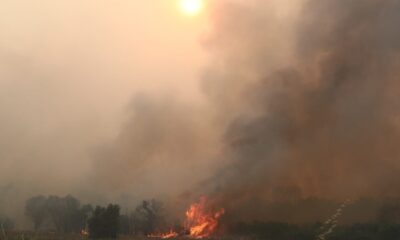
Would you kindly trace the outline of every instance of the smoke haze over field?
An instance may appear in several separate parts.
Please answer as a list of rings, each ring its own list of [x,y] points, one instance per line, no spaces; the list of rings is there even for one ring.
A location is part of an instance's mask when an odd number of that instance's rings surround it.
[[[293,200],[311,197],[339,200],[364,196],[379,197],[399,196],[400,118],[399,98],[400,32],[400,0],[356,0],[236,1],[222,0],[211,3],[210,26],[201,46],[210,54],[200,80],[194,78],[204,59],[200,49],[190,44],[201,31],[179,25],[181,32],[172,27],[176,22],[152,4],[132,4],[132,8],[151,9],[151,13],[132,17],[123,3],[63,1],[62,6],[47,0],[45,6],[20,16],[34,21],[17,21],[13,15],[0,14],[3,20],[0,29],[6,37],[0,40],[0,190],[2,203],[14,202],[19,208],[27,196],[34,194],[75,194],[89,201],[116,199],[125,193],[135,201],[151,197],[165,197],[173,199],[185,192],[194,195],[207,194],[244,218],[265,213],[254,209],[254,203]],[[16,2],[29,4],[21,0],[3,3],[8,9],[21,10]],[[60,16],[58,7],[67,7],[67,14]]]

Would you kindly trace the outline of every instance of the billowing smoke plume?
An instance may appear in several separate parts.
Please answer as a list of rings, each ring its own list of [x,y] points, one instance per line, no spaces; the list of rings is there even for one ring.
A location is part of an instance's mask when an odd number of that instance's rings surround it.
[[[202,97],[188,85],[185,58],[176,66],[170,63],[171,51],[158,54],[166,40],[156,42],[151,62],[143,64],[146,49],[126,47],[153,42],[160,32],[149,34],[151,39],[141,38],[144,32],[129,35],[124,29],[141,29],[141,21],[130,21],[131,13],[119,4],[112,19],[108,10],[113,3],[103,1],[94,17],[91,5],[81,6],[81,1],[62,3],[70,7],[66,18],[42,13],[46,8],[36,10],[38,16],[51,16],[51,20],[38,19],[25,29],[16,24],[5,33],[13,36],[1,41],[1,68],[0,111],[1,202],[17,202],[20,210],[26,197],[32,194],[65,194],[69,192],[95,200],[128,194],[127,203],[151,197],[188,197],[206,194],[228,209],[227,216],[234,213],[245,218],[269,214],[257,207],[267,202],[290,201],[312,197],[341,200],[363,196],[383,197],[399,195],[400,119],[400,67],[400,0],[251,0],[210,1],[212,12],[210,32],[204,40],[204,46],[211,55],[209,66],[202,75],[201,84]],[[127,119],[117,135],[114,128],[120,121],[117,111],[136,92],[146,93],[134,96]],[[178,49],[179,34],[171,34],[169,49]],[[138,69],[131,68],[137,64],[154,73],[148,78]],[[166,86],[167,93],[151,87],[155,83]],[[36,37],[28,34],[40,25],[43,32],[35,32]],[[48,22],[56,26],[50,33],[45,31]],[[49,9],[55,8],[53,1],[48,1]],[[24,39],[39,39],[29,43]],[[43,38],[54,45],[44,44]],[[150,26],[158,31],[161,26]],[[115,141],[108,141],[116,135]]]
[[[207,157],[214,158],[215,165],[224,164],[223,169],[201,186],[214,189],[217,194],[234,202],[246,199],[297,198],[313,196],[337,199],[356,196],[398,195],[399,179],[397,172],[399,153],[399,104],[397,100],[400,85],[398,79],[399,70],[400,31],[396,24],[400,19],[400,1],[357,0],[353,1],[311,0],[277,4],[272,1],[257,1],[238,3],[223,1],[214,5],[213,27],[205,45],[214,55],[212,66],[205,72],[202,86],[209,101],[209,112],[217,123],[208,125],[200,124],[211,120],[203,114],[175,103],[161,100],[162,104],[143,101],[138,101],[132,124],[124,128],[114,153],[109,159],[118,158],[111,163],[119,169],[137,174],[129,166],[142,169],[141,164],[146,165],[147,173],[152,172],[151,165],[155,166],[154,175],[146,175],[153,179],[160,173],[159,165],[166,166],[164,170],[174,175],[174,160],[180,164],[193,164]],[[214,137],[212,130],[222,134],[221,138],[225,145],[219,154],[212,155],[202,152],[213,145],[205,143]],[[198,173],[196,168],[184,168],[190,172],[186,177],[191,182],[189,175]],[[201,128],[215,126],[224,130]],[[135,184],[124,178],[124,184]]]
[[[198,106],[188,105],[175,97],[171,96],[165,96],[158,98],[140,95],[133,100],[131,116],[128,120],[114,143],[98,152],[94,176],[103,190],[107,190],[113,196],[117,196],[122,192],[132,193],[133,199],[171,196],[175,196],[190,188],[202,179],[212,176],[208,172],[212,163],[206,159],[215,154],[219,143],[211,140],[216,138],[213,131],[214,127],[210,124],[211,120],[207,111]]]
[[[220,200],[229,208],[238,209],[249,214],[266,214],[253,205],[270,201],[288,201],[313,197],[338,200],[362,196],[385,197],[399,195],[400,178],[398,174],[400,151],[398,147],[400,140],[400,111],[398,97],[400,92],[399,71],[400,30],[397,25],[400,20],[400,1],[358,0],[353,1],[339,0],[271,1],[220,1],[214,4],[211,33],[203,44],[213,55],[210,66],[203,75],[202,88],[209,104],[198,109],[186,107],[182,103],[165,101],[137,101],[133,120],[123,129],[119,140],[104,161],[113,159],[104,169],[105,173],[113,166],[125,172],[118,176],[112,175],[118,186],[130,184],[137,190],[150,185],[150,194],[185,188],[194,195],[206,194]],[[208,171],[216,174],[194,187],[190,186]],[[151,184],[145,185],[146,181],[136,179],[150,179]],[[187,184],[171,184],[183,181]],[[199,169],[196,165],[208,166]]]
[[[313,197],[336,199],[365,196],[399,196],[400,179],[398,173],[400,152],[398,146],[400,140],[399,75],[400,31],[396,24],[400,19],[400,1],[356,0],[352,1],[309,0],[300,3],[300,8],[290,18],[275,15],[270,5],[259,0],[252,6],[220,6],[216,23],[216,39],[210,42],[223,66],[210,73],[213,78],[205,80],[213,98],[223,98],[221,113],[226,109],[230,110],[228,114],[233,117],[228,126],[224,139],[226,146],[224,157],[229,163],[217,176],[209,181],[216,185],[214,192],[232,206],[236,207],[274,200],[286,200]]]

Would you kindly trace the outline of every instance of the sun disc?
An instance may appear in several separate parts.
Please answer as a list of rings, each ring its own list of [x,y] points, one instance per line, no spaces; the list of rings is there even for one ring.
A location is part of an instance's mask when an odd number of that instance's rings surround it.
[[[202,10],[203,6],[203,0],[181,0],[180,2],[180,6],[183,12],[188,15],[195,15],[199,13]]]

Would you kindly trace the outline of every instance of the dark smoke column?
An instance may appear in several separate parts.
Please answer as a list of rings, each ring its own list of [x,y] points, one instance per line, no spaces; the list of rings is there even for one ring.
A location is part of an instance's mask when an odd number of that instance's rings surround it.
[[[209,183],[210,191],[232,208],[244,215],[267,215],[253,206],[258,202],[285,201],[313,197],[329,199],[344,199],[352,197],[370,196],[374,197],[399,196],[400,175],[396,169],[400,169],[400,105],[398,99],[400,92],[400,27],[400,0],[383,1],[377,0],[309,0],[301,3],[301,10],[286,18],[279,17],[270,4],[260,0],[252,4],[234,4],[226,2],[216,7],[213,33],[208,43],[218,65],[209,70],[203,85],[206,92],[214,102],[223,120],[228,122],[224,137],[226,147],[223,157],[228,164]]]

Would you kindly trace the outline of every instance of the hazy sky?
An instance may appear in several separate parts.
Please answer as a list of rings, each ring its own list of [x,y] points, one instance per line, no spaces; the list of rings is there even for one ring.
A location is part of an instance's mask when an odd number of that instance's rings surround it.
[[[22,206],[27,196],[34,194],[74,194],[85,200],[85,194],[95,196],[128,193],[139,199],[170,193],[179,194],[186,191],[215,193],[224,189],[221,199],[243,197],[244,189],[249,193],[240,204],[254,206],[251,200],[258,197],[263,200],[285,196],[337,198],[396,194],[400,182],[397,172],[400,153],[397,146],[400,139],[398,101],[399,32],[396,24],[400,21],[399,1],[357,0],[351,2],[343,0],[205,0],[206,6],[201,13],[191,16],[183,13],[176,0],[1,0],[0,9],[0,200]]]
[[[198,92],[196,79],[204,61],[204,54],[199,43],[201,34],[205,27],[205,21],[202,16],[188,17],[180,12],[175,0],[129,1],[124,0],[112,1],[104,0],[86,1],[69,0],[53,1],[5,0],[0,3],[0,109],[2,134],[1,141],[1,169],[9,169],[6,174],[0,174],[3,179],[21,170],[15,169],[28,167],[15,162],[35,162],[29,165],[29,171],[34,177],[41,178],[41,170],[49,167],[55,170],[54,177],[62,179],[80,173],[88,167],[87,154],[91,147],[104,141],[106,137],[113,136],[118,128],[125,109],[134,94],[142,92],[170,92],[192,100]]]
[[[26,199],[34,194],[73,194],[84,201],[116,201],[126,193],[128,206],[144,198],[170,196],[174,201],[179,196],[196,196],[205,193],[232,209],[245,209],[246,214],[262,215],[253,200],[261,202],[312,197],[339,199],[366,196],[399,196],[399,112],[398,99],[399,93],[400,33],[398,29],[400,0],[204,0],[207,4],[200,14],[189,16],[181,11],[176,0],[1,0],[0,5],[0,208],[0,214],[23,216],[23,205]]]
[[[201,99],[197,81],[206,57],[201,45],[202,36],[207,27],[205,13],[190,17],[182,13],[176,0],[84,0],[44,0],[40,1],[22,0],[5,0],[0,2],[0,187],[1,201],[16,204],[18,215],[22,214],[22,205],[26,198],[33,194],[76,194],[76,188],[82,189],[96,162],[96,152],[119,135],[121,125],[130,115],[129,107],[133,98],[138,94],[154,96],[170,95],[196,105]]]
[[[202,194],[207,195],[234,215],[250,219],[264,219],[271,216],[261,205],[275,201],[280,202],[311,198],[343,200],[348,198],[371,197],[399,197],[400,143],[399,73],[400,65],[400,0],[203,0],[208,4],[200,14],[189,16],[181,11],[176,0],[0,0],[0,213],[24,220],[23,206],[27,198],[35,194],[73,194],[84,202],[101,203],[126,201],[123,207],[132,206],[145,198],[190,202]]]

